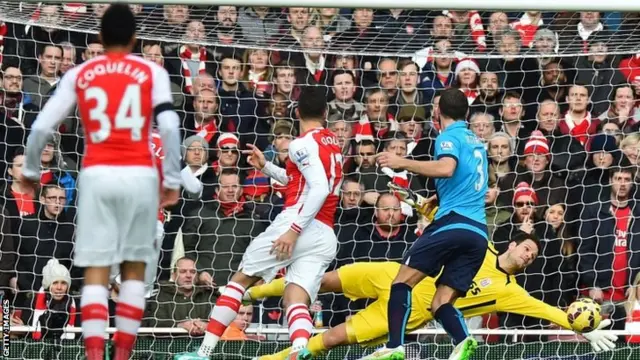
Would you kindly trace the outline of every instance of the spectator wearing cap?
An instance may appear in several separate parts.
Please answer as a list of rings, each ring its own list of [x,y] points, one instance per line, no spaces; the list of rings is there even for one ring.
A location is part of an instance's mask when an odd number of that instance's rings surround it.
[[[472,114],[478,112],[492,115],[496,119],[500,119],[501,115],[500,114],[501,101],[502,97],[498,88],[499,80],[497,73],[487,71],[479,74],[478,90],[479,94],[471,105],[469,111]],[[496,121],[493,126],[498,130],[500,126],[500,122]]]
[[[427,121],[426,116],[426,106],[405,105],[400,110],[397,119],[399,130],[405,133],[410,140],[407,146],[407,154],[418,160],[426,160],[431,158],[434,153],[433,144],[434,140],[437,136],[437,131],[433,128],[432,124]]]
[[[533,41],[531,45],[534,51],[537,55],[541,55],[537,60],[541,68],[544,66],[555,57],[558,52],[559,45],[558,42],[558,35],[552,30],[548,28],[544,27],[542,28],[538,28],[534,36]]]
[[[577,69],[576,82],[592,86],[593,91],[591,97],[592,106],[591,111],[596,116],[607,111],[609,107],[609,100],[615,86],[626,81],[623,76],[613,65],[613,57],[607,54],[609,50],[607,43],[611,41],[612,33],[605,31],[597,31],[590,35],[588,41],[588,49],[589,55],[583,56],[578,59],[575,65]]]
[[[71,277],[68,269],[55,258],[48,260],[47,264],[42,270],[42,286],[35,295],[31,311],[23,311],[22,320],[26,323],[30,323],[35,330],[32,334],[33,339],[38,340],[51,338],[74,339],[74,333],[64,333],[65,329],[73,328],[76,321],[76,307],[74,299],[68,294],[71,286]]]
[[[74,236],[75,228],[70,217],[63,211],[66,201],[65,189],[55,184],[48,184],[43,186],[39,197],[40,207],[36,213],[23,218],[18,230],[20,237],[17,265],[17,283],[23,300],[41,287],[42,283],[42,271],[48,260],[52,258],[57,258],[64,267],[70,268],[74,243]]]
[[[479,64],[474,60],[469,58],[465,58],[458,61],[455,68],[453,87],[460,89],[465,95],[470,105],[472,104],[479,95],[478,83],[480,71]]]
[[[578,267],[581,285],[585,286],[588,290],[588,296],[596,301],[603,303],[603,307],[614,323],[613,329],[624,329],[625,312],[622,305],[626,298],[624,294],[640,270],[640,222],[633,220],[640,217],[640,208],[632,196],[634,189],[634,176],[635,170],[628,166],[622,167],[615,166],[609,169],[610,179],[610,193],[609,198],[592,204],[586,205],[581,217],[582,221],[579,235],[581,240],[578,249],[579,256]]]
[[[535,190],[525,182],[517,184],[513,192],[512,205],[514,209],[513,216],[497,226],[493,234],[493,240],[497,250],[501,252],[505,250],[511,238],[518,232],[524,232],[537,235],[541,240],[541,246],[538,258],[521,273],[516,276],[517,282],[527,290],[532,296],[556,307],[560,296],[560,278],[558,270],[562,262],[561,251],[562,242],[557,240],[553,227],[538,217],[535,209],[539,203],[539,197]],[[511,314],[501,314],[500,321],[504,326],[512,328],[540,328],[547,323],[538,319]],[[536,337],[524,340],[535,341],[540,340]]]
[[[237,136],[231,133],[222,133],[218,138],[216,145],[217,151],[217,156],[218,160],[212,164],[214,171],[217,176],[225,169],[237,169],[240,157],[239,146],[239,140]]]
[[[540,218],[544,212],[546,207],[558,203],[566,203],[567,190],[564,181],[552,175],[548,168],[550,157],[549,146],[547,141],[542,132],[536,130],[531,135],[526,143],[524,150],[524,168],[517,169],[517,173],[509,173],[503,178],[501,183],[505,188],[500,196],[502,204],[509,200],[506,200],[513,197],[513,186],[522,182],[528,183],[535,192],[537,197],[538,213]]]
[[[192,175],[201,182],[203,187],[202,192],[202,199],[211,199],[213,195],[216,181],[216,175],[212,167],[208,165],[209,148],[207,142],[201,137],[197,135],[192,135],[184,140],[182,144],[182,156],[186,168],[188,168]]]
[[[572,136],[588,149],[587,143],[591,135],[595,134],[600,122],[598,118],[593,118],[589,109],[590,103],[590,90],[588,86],[583,84],[575,84],[569,88],[567,99],[569,105],[569,109],[562,120],[560,121],[559,128],[563,134]]]
[[[231,276],[237,269],[240,264],[243,254],[251,241],[267,227],[263,221],[253,218],[254,204],[245,202],[243,195],[243,189],[236,169],[223,169],[219,176],[219,184],[215,194],[215,201],[203,203],[185,216],[186,220],[182,230],[185,255],[196,260],[196,269],[210,274],[215,284],[227,284]]]

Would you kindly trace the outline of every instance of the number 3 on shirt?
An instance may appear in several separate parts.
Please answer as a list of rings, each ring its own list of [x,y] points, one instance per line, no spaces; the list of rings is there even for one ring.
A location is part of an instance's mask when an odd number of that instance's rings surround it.
[[[142,138],[141,130],[144,125],[145,121],[141,114],[141,92],[139,84],[130,84],[126,88],[120,100],[114,121],[114,125],[116,129],[131,129],[131,141],[140,141]],[[111,133],[112,127],[112,121],[106,113],[108,105],[109,98],[105,90],[99,87],[91,87],[85,90],[85,100],[95,100],[96,104],[89,112],[89,119],[92,121],[98,121],[100,125],[100,129],[90,134],[91,141],[94,143],[99,143],[108,139]]]
[[[478,166],[476,168],[479,177],[477,182],[475,184],[475,191],[480,191],[483,187],[484,181],[485,183],[484,166],[484,158],[482,153],[478,150],[474,150],[474,156],[479,162]]]

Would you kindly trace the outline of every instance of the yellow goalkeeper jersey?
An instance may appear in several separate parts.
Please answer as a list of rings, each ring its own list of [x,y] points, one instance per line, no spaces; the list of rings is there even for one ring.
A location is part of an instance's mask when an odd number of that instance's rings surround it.
[[[498,266],[497,252],[490,246],[485,257],[483,264],[465,297],[457,300],[455,306],[467,317],[478,316],[498,311],[513,313],[545,319],[571,331],[565,312],[534,298],[518,285],[514,276],[508,274]],[[343,266],[337,270],[341,281],[344,295],[353,300],[367,298],[378,300],[354,315],[348,322],[348,329],[360,344],[375,345],[387,334],[387,304],[391,285],[401,265],[394,262],[377,262],[371,263],[361,262]],[[436,289],[436,278],[426,278],[415,287],[412,293],[412,310],[408,320],[407,331],[414,331],[433,319],[429,309]]]
[[[490,245],[481,268],[476,275],[466,297],[458,299],[455,304],[465,317],[472,317],[498,311],[518,314],[547,320],[571,331],[566,313],[558,308],[547,304],[533,297],[516,282],[515,276],[507,274],[498,264],[498,252]],[[435,282],[432,286],[427,286],[423,291],[421,284],[416,287],[416,296],[425,296],[432,300],[435,289]]]

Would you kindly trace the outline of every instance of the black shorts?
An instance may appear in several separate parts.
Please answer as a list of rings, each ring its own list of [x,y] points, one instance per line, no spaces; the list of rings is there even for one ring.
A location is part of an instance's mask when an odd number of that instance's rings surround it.
[[[435,285],[443,284],[455,289],[465,296],[484,260],[488,246],[487,233],[487,226],[460,215],[452,212],[435,221],[427,227],[422,235],[418,238],[407,252],[403,261],[405,265],[420,271],[431,277],[436,277],[444,267],[441,275]]]

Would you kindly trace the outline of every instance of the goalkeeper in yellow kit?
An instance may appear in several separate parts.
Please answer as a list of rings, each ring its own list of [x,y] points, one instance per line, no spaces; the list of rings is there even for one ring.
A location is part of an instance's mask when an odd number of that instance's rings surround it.
[[[457,300],[456,306],[466,318],[496,312],[508,312],[545,319],[565,329],[571,329],[564,311],[534,298],[518,285],[514,276],[535,260],[539,251],[539,240],[534,236],[524,233],[519,233],[511,241],[506,251],[500,255],[490,246],[483,263],[466,296]],[[341,324],[311,338],[307,349],[315,356],[340,345],[359,344],[366,346],[374,346],[384,342],[388,333],[387,318],[387,306],[389,290],[401,264],[393,262],[360,262],[344,266],[323,276],[320,292],[341,292],[351,300],[368,298],[377,300]],[[411,311],[407,327],[408,332],[421,328],[433,318],[429,310],[431,301],[436,289],[434,278],[426,278],[416,286],[412,294]],[[610,324],[610,320],[604,320],[597,329],[589,333],[583,334],[596,352],[614,349],[617,337],[600,330]],[[279,279],[270,283],[252,288],[245,295],[245,300],[255,300],[271,296],[282,296],[285,287],[284,279]],[[286,349],[278,353],[260,357],[259,360],[285,360],[291,349]]]

